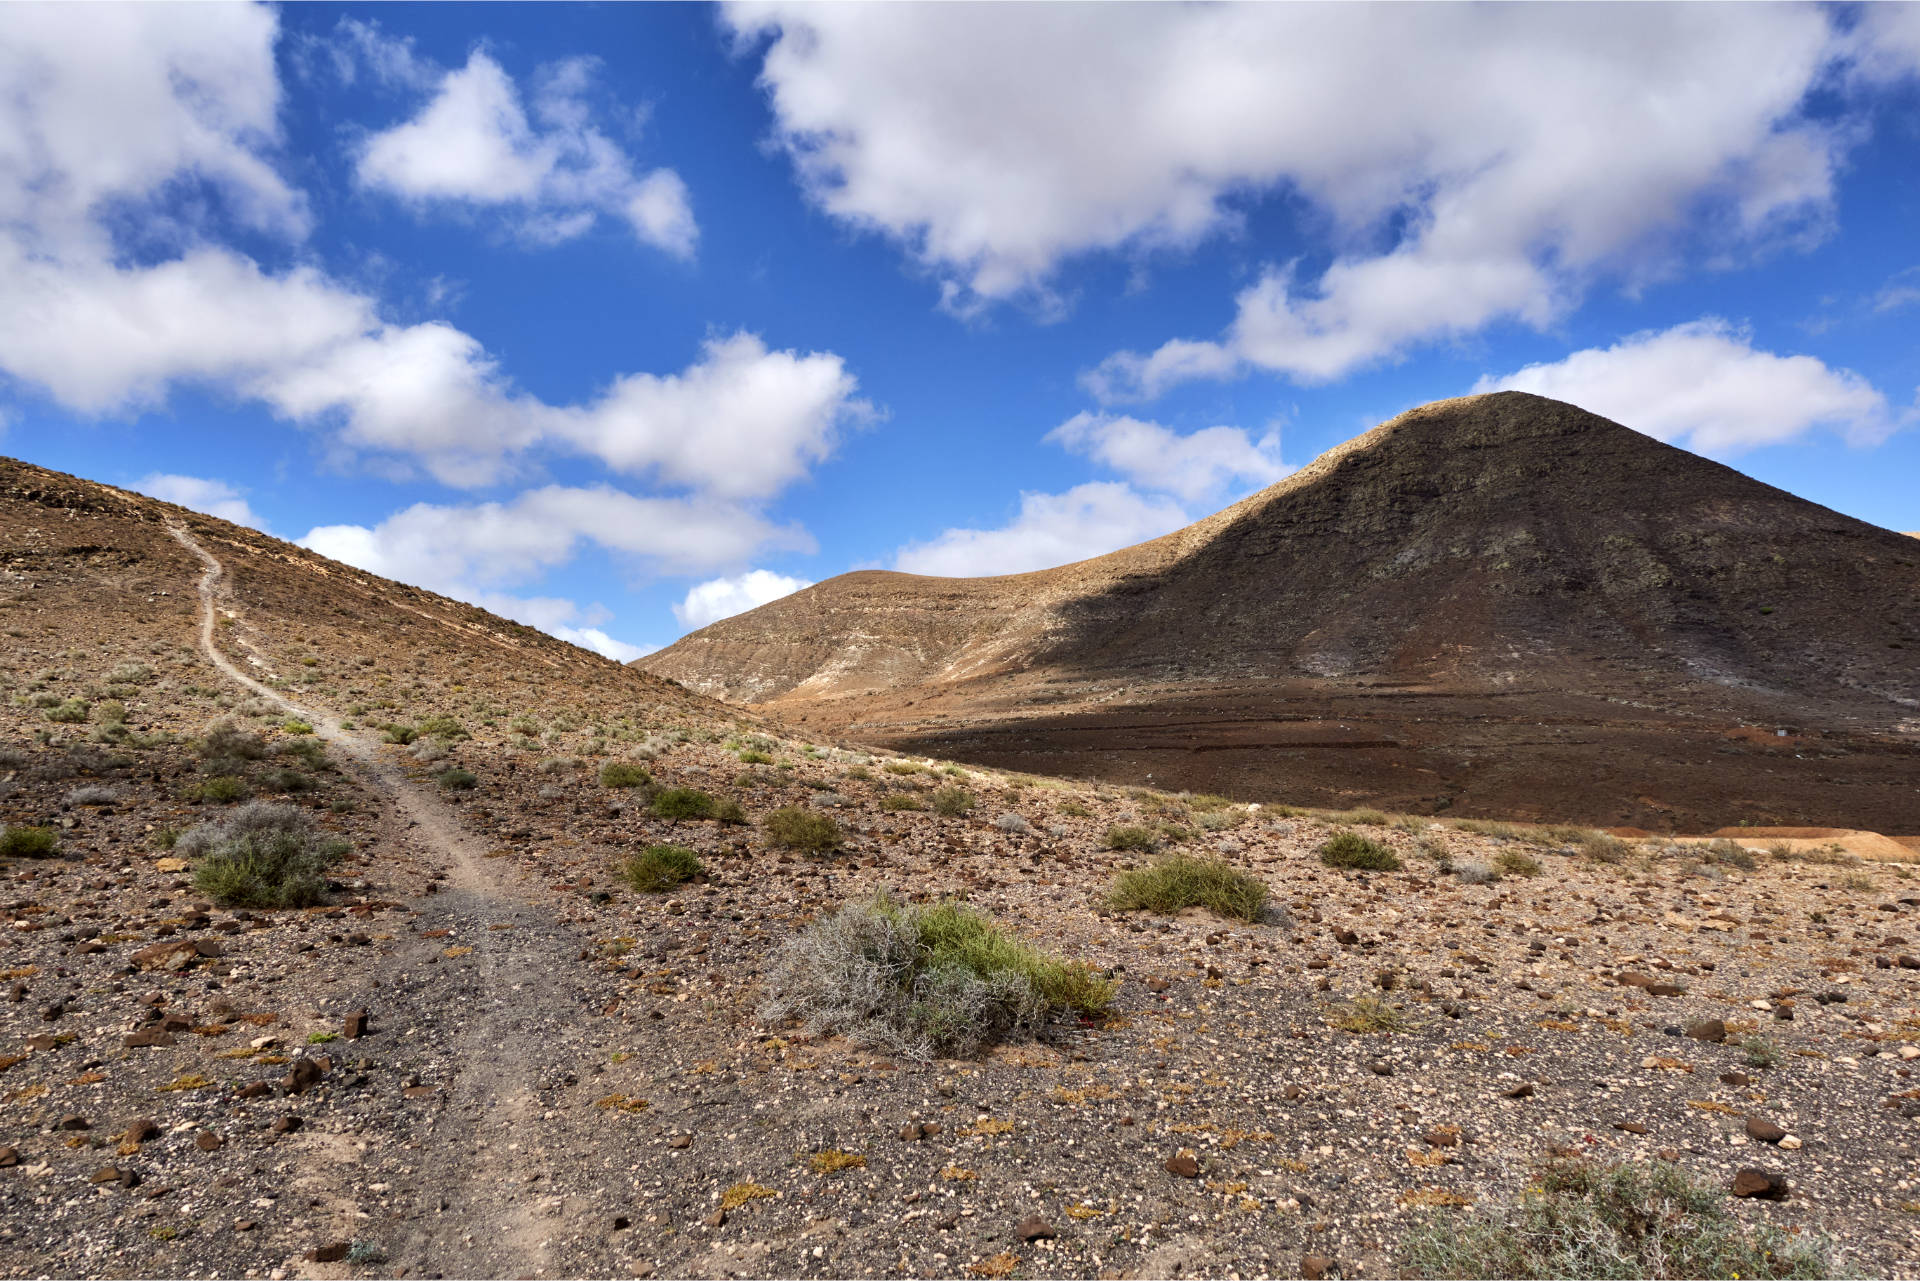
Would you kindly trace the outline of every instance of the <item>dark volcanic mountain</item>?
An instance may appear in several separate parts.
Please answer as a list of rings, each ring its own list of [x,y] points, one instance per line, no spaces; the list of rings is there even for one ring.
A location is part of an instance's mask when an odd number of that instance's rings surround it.
[[[862,738],[979,761],[1303,801],[1369,801],[1408,809],[1523,814],[1659,828],[1760,819],[1920,829],[1920,559],[1910,538],[1836,513],[1575,407],[1519,392],[1424,405],[1333,450],[1285,481],[1171,536],[1057,570],[987,579],[940,579],[879,572],[850,573],[693,634],[641,663],[698,691]]]

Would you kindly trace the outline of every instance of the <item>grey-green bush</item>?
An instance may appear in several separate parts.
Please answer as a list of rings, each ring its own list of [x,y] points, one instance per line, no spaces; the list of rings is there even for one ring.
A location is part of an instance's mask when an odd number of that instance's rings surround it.
[[[1725,1192],[1693,1179],[1674,1165],[1656,1162],[1607,1166],[1571,1161],[1551,1167],[1525,1191],[1519,1204],[1492,1212],[1444,1213],[1406,1235],[1398,1251],[1403,1276],[1443,1278],[1818,1278],[1847,1274],[1835,1262],[1833,1244],[1815,1232],[1793,1235],[1766,1224],[1749,1227],[1728,1210]]]
[[[835,1034],[901,1056],[925,1060],[938,1054],[965,1055],[994,1040],[1038,1033],[1054,1010],[1101,1015],[1112,1001],[1112,985],[1082,964],[1065,962],[1015,939],[990,919],[962,905],[947,903],[925,908],[902,905],[883,895],[849,904],[796,935],[775,953],[767,981],[769,998],[761,1013],[767,1021],[799,1020],[815,1034]]]
[[[327,868],[349,849],[346,842],[316,832],[304,810],[288,805],[254,801],[217,820],[200,824],[180,836],[174,846],[174,855],[195,861],[194,888],[225,907],[284,908],[309,906],[324,901]]]

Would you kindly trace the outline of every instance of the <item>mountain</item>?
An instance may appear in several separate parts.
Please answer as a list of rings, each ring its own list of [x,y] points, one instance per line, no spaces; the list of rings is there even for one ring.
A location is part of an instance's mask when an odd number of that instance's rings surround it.
[[[692,634],[640,664],[702,693],[858,738],[984,762],[1293,800],[1565,818],[1654,828],[1755,819],[1915,827],[1915,726],[1920,723],[1920,558],[1909,538],[1836,513],[1568,404],[1506,391],[1423,405],[1330,451],[1287,479],[1182,531],[1110,555],[1042,572],[983,579],[941,579],[872,571],[846,574]]]

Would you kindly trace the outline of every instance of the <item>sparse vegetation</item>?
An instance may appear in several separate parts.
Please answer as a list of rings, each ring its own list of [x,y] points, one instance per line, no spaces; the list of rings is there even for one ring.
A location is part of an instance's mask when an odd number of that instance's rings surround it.
[[[1778,1046],[1772,1040],[1759,1036],[1751,1036],[1740,1042],[1740,1047],[1744,1054],[1746,1065],[1756,1069],[1770,1069],[1776,1067],[1782,1062],[1784,1057]]]
[[[1057,808],[1059,815],[1078,818],[1087,818],[1092,816],[1092,811],[1083,802],[1069,798],[1061,801]]]
[[[973,793],[963,788],[955,786],[947,786],[934,791],[930,798],[930,807],[935,813],[944,817],[961,817],[971,812],[977,802]]]
[[[314,733],[314,728],[312,724],[302,719],[295,717],[291,717],[282,722],[281,729],[285,732],[292,735],[310,735]]]
[[[629,886],[637,892],[657,892],[675,887],[703,873],[702,864],[692,850],[678,845],[661,844],[648,847],[645,851],[631,856],[620,865],[620,874]]]
[[[598,776],[599,782],[603,787],[621,789],[650,786],[652,779],[650,773],[640,764],[629,761],[608,761],[601,766]]]
[[[442,771],[436,775],[436,780],[440,787],[447,790],[470,790],[478,784],[478,777],[469,770],[456,766]]]
[[[887,812],[921,811],[925,808],[919,797],[907,792],[889,792],[882,795],[879,802],[880,809]]]
[[[70,698],[48,708],[45,713],[47,720],[59,723],[84,723],[89,719],[91,708],[86,700],[78,698]]]
[[[844,839],[839,827],[832,818],[803,808],[790,806],[777,809],[767,814],[761,823],[768,839],[777,846],[807,853],[826,853],[838,848]]]
[[[743,764],[754,765],[769,765],[773,763],[773,757],[767,753],[752,749],[743,749],[738,754],[738,758]]]
[[[1136,825],[1117,825],[1109,828],[1104,837],[1105,848],[1116,851],[1153,852],[1159,848],[1159,838],[1152,829]]]
[[[1398,871],[1402,866],[1401,861],[1390,847],[1350,831],[1342,831],[1334,834],[1321,844],[1318,851],[1322,863],[1328,866],[1347,870]]]
[[[1329,1015],[1329,1021],[1337,1028],[1358,1035],[1402,1032],[1410,1025],[1404,1010],[1379,997],[1361,996],[1335,1007]]]
[[[1109,895],[1108,903],[1117,910],[1145,909],[1162,913],[1174,913],[1189,907],[1204,907],[1220,916],[1256,922],[1262,918],[1269,892],[1263,883],[1221,860],[1178,855],[1121,874]]]
[[[1538,860],[1517,850],[1503,850],[1494,857],[1494,864],[1501,874],[1529,878],[1540,876],[1543,869]]]
[[[39,826],[21,825],[9,825],[0,830],[0,857],[31,859],[51,857],[58,848],[58,838],[53,829]]]
[[[1102,1014],[1112,1001],[1113,985],[1083,965],[1065,962],[1016,939],[988,917],[952,902],[929,907],[904,906],[883,895],[846,906],[797,935],[777,951],[767,984],[771,996],[761,1015],[772,1022],[798,1018],[811,1032],[842,1035],[886,1051],[924,1060],[937,1054],[965,1055],[992,1041],[1041,1031],[1050,1013],[1070,1011],[1090,1016]]]
[[[1724,1193],[1663,1162],[1609,1166],[1570,1161],[1548,1168],[1514,1206],[1490,1212],[1444,1216],[1412,1231],[1400,1244],[1401,1267],[1410,1276],[1449,1278],[1825,1278],[1837,1272],[1831,1244],[1814,1233],[1792,1235],[1770,1226],[1747,1227],[1728,1210]]]
[[[225,907],[285,908],[311,906],[324,900],[327,868],[348,850],[346,842],[316,834],[303,810],[288,805],[257,802],[243,806],[222,819],[196,826],[179,837],[174,846],[174,855],[197,861],[193,878],[194,888]]]
[[[699,820],[713,818],[717,807],[716,799],[705,792],[689,788],[668,788],[654,794],[650,808],[653,816],[674,820]]]
[[[218,775],[187,787],[185,795],[189,801],[206,803],[229,804],[244,800],[251,796],[251,789],[243,778],[233,775]]]

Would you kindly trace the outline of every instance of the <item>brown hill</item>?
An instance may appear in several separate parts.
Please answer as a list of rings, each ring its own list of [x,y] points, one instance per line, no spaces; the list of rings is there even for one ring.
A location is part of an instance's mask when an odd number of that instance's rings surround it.
[[[282,540],[162,501],[8,459],[0,459],[0,617],[19,662],[55,662],[76,642],[118,647],[131,662],[193,646],[199,561],[166,531],[178,525],[225,562],[236,607],[222,639],[239,653],[254,675],[329,710],[388,722],[451,714],[468,719],[476,733],[506,741],[510,716],[531,714],[563,723],[553,751],[615,732],[622,717],[631,725],[734,723],[743,715],[664,681],[467,604],[361,572]],[[178,695],[152,701],[152,716],[203,715]]]
[[[692,634],[641,664],[702,692],[871,740],[985,762],[1290,799],[1563,818],[1655,828],[1769,820],[1903,829],[1917,826],[1912,727],[1920,704],[1920,560],[1908,538],[1834,512],[1567,404],[1511,391],[1419,407],[1331,451],[1288,479],[1180,532],[1103,557],[1043,572],[986,579],[941,579],[872,571],[848,574]]]

